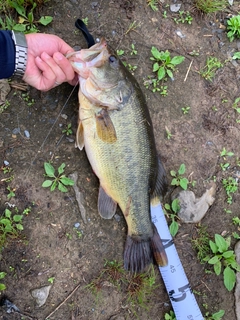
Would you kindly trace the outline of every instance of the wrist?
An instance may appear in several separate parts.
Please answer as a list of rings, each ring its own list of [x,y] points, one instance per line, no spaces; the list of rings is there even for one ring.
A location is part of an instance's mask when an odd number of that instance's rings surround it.
[[[12,31],[12,38],[14,42],[15,46],[15,66],[14,75],[18,76],[23,77],[24,73],[25,73],[27,61],[27,44],[26,39],[24,33],[20,33],[18,32]]]

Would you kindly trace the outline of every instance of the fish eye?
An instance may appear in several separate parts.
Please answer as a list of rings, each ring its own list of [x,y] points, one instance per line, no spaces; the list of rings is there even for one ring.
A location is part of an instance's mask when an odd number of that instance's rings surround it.
[[[110,55],[109,58],[109,62],[111,67],[113,68],[117,68],[119,64],[118,61],[117,57],[114,55]]]

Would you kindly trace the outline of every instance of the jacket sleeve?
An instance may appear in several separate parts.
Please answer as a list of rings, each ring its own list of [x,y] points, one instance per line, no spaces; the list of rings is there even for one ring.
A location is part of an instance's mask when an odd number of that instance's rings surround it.
[[[12,37],[12,32],[10,31],[4,30],[0,30],[0,79],[8,78],[12,76],[14,72],[15,68],[15,46]]]

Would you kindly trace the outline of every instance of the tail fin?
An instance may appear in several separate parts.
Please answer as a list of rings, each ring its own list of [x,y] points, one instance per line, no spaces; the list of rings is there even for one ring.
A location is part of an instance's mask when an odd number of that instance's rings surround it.
[[[153,224],[153,236],[147,240],[143,240],[139,238],[135,238],[128,235],[126,241],[124,255],[124,268],[129,271],[135,273],[142,272],[145,268],[147,266],[151,263],[154,257],[156,261],[159,266],[163,266],[167,265],[168,261],[167,256],[160,237],[155,226]]]

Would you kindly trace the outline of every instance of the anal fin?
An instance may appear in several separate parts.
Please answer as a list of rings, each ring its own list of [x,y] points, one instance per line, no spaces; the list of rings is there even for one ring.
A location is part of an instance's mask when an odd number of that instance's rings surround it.
[[[110,219],[114,216],[115,212],[116,212],[117,204],[111,197],[110,198],[101,186],[100,186],[99,190],[98,201],[98,210],[101,217],[105,219]]]

